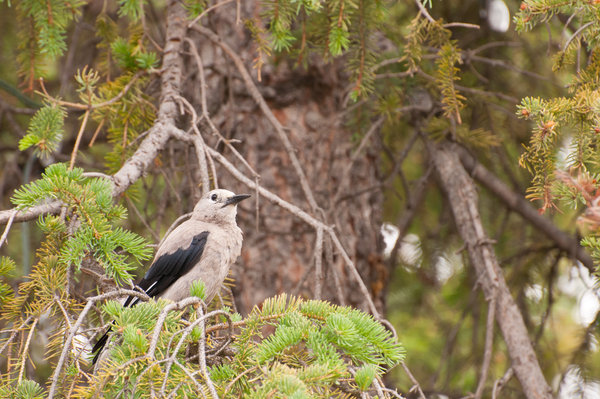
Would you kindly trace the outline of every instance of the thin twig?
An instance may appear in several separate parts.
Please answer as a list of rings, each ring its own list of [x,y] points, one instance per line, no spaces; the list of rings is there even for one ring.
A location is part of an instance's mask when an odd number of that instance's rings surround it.
[[[188,24],[188,28],[192,27],[192,26],[200,20],[203,16],[217,8],[232,2],[235,0],[224,0],[223,2],[217,3],[206,9],[195,18]]]
[[[61,311],[65,320],[66,324],[69,329],[71,329],[72,326],[67,312],[61,302],[61,299],[55,294],[54,298],[54,302],[57,304]]]
[[[573,33],[573,35],[568,39],[563,48],[563,52],[566,51],[572,41],[584,30],[596,22],[597,21],[591,21],[583,25]]]
[[[258,173],[253,169],[242,155],[238,152],[236,148],[231,145],[231,141],[226,139],[215,126],[209,115],[206,97],[207,87],[202,60],[195,44],[191,39],[186,38],[186,41],[189,45],[196,62],[198,70],[200,82],[200,88],[202,117],[206,120],[213,134],[217,136],[232,152],[253,175],[253,176],[258,177]],[[193,128],[197,131],[197,123],[194,122]],[[216,180],[216,174],[213,169],[213,176]],[[208,157],[211,163],[212,163],[212,159]]]
[[[210,182],[206,157],[206,147],[207,147],[201,134],[197,127],[198,119],[196,111],[190,102],[182,96],[177,96],[177,100],[186,107],[192,116],[192,128],[196,134],[192,137],[196,150],[202,182],[202,195],[204,196],[210,189]]]
[[[13,222],[15,218],[19,212],[19,210],[15,208],[16,209],[10,210],[10,215],[2,236],[0,238],[0,246],[1,248],[7,238],[9,232]]]
[[[17,329],[9,330],[5,330],[2,332],[12,331],[12,332],[10,336],[3,345],[0,349],[0,354],[1,354],[5,351],[8,346],[14,339],[19,332],[21,332],[24,327],[31,322],[31,321],[34,317],[34,315],[30,315]],[[45,310],[45,308],[43,312],[47,311]]]
[[[335,193],[333,197],[332,203],[336,203],[343,191],[345,190],[348,183],[350,172],[362,151],[370,139],[373,134],[377,133],[383,124],[385,120],[385,116],[382,115],[373,123],[367,132],[362,139],[359,145],[352,155],[343,172],[342,176]]]
[[[494,332],[495,316],[496,304],[497,296],[495,291],[488,305],[488,313],[486,323],[485,348],[483,361],[482,363],[480,379],[474,397],[476,399],[480,399],[482,396],[488,374],[492,356]]]
[[[414,376],[410,371],[408,367],[405,363],[406,362],[401,362],[401,366],[402,366],[405,372],[413,384],[413,386],[410,391],[412,391],[416,389],[421,399],[427,399],[420,386],[420,385]]]
[[[159,241],[160,237],[157,232],[153,230],[149,224],[133,202],[130,197],[131,196],[127,196],[126,199],[129,205],[142,223],[151,234],[152,234],[155,241]]]
[[[183,222],[191,217],[192,213],[191,212],[180,216],[172,223],[157,246],[158,247],[160,247],[171,232]]]
[[[58,361],[51,379],[51,384],[48,395],[48,399],[53,399],[56,392],[58,381],[69,351],[74,337],[81,326],[87,314],[92,308],[95,303],[101,301],[112,298],[126,296],[135,296],[144,300],[150,299],[145,293],[132,290],[119,289],[119,290],[106,293],[89,298],[84,308],[80,314],[75,324],[71,328]]]
[[[67,101],[59,100],[51,96],[47,91],[45,87],[43,78],[39,78],[40,86],[43,92],[37,94],[45,96],[49,100],[60,105],[80,110],[84,110],[88,112],[92,110],[99,109],[111,105],[115,103],[125,96],[125,95],[130,89],[133,84],[145,71],[138,71],[116,96],[108,100],[101,103],[95,104],[89,104],[75,103]]]
[[[21,383],[24,372],[26,361],[27,363],[28,352],[32,337],[36,326],[39,320],[39,317],[35,317],[32,325],[30,329],[24,346],[22,351],[21,362],[17,382],[17,386]]]
[[[284,147],[291,161],[293,167],[299,179],[302,190],[313,212],[317,210],[318,206],[315,200],[311,189],[302,167],[295,153],[295,151],[283,127],[279,121],[275,116],[254,83],[243,62],[237,53],[230,47],[217,35],[212,31],[206,28],[195,25],[192,28],[209,38],[212,42],[216,44],[232,59],[242,78],[250,95],[255,101],[267,119],[274,128]]]
[[[225,389],[223,393],[223,397],[226,397],[226,395],[236,382],[244,376],[249,373],[258,369],[260,367],[256,365],[252,367],[239,374],[233,379],[229,382]]]
[[[492,399],[496,399],[497,395],[499,394],[501,390],[512,377],[514,375],[514,371],[511,366],[505,373],[502,378],[499,379],[495,381],[492,393]]]
[[[323,274],[322,266],[323,248],[323,228],[317,228],[316,236],[315,253],[315,276],[316,274],[314,295],[317,300],[321,299],[322,292]]]
[[[463,61],[467,62],[471,60],[480,62],[514,71],[514,72],[518,73],[538,79],[543,80],[548,80],[549,78],[531,71],[526,70],[513,65],[503,60],[495,59],[476,55],[471,52],[465,52],[463,56]]]
[[[218,398],[216,391],[207,371],[205,355],[205,326],[204,321],[209,318],[220,314],[224,314],[225,312],[221,310],[214,311],[207,314],[203,315],[201,310],[202,306],[200,306],[197,311],[200,312],[201,316],[182,331],[182,335],[173,351],[173,353],[167,362],[165,374],[161,388],[161,393],[164,397],[167,380],[173,363],[177,362],[176,356],[188,335],[189,335],[196,326],[199,326],[201,330],[201,335],[199,339],[199,359],[201,371],[208,386],[213,398]],[[190,297],[193,298],[200,299],[195,297]]]
[[[75,143],[73,148],[69,165],[69,170],[72,170],[74,166],[77,154],[83,133],[87,125],[87,123],[90,113],[90,109],[89,109],[85,112],[82,123],[77,135]]]
[[[203,303],[202,299],[195,297],[188,297],[178,302],[172,303],[164,307],[159,315],[153,332],[148,351],[146,355],[148,358],[154,360],[156,348],[157,348],[159,337],[169,312],[176,310],[180,310],[185,308],[190,305],[199,304]]]
[[[447,23],[441,26],[444,28],[460,27],[464,28],[475,29],[480,29],[480,26],[476,24],[467,23],[461,22],[450,22],[452,23]]]
[[[415,0],[415,2],[417,5],[421,13],[422,14],[423,14],[428,21],[432,23],[435,23],[435,21],[424,6],[421,2],[420,0]]]

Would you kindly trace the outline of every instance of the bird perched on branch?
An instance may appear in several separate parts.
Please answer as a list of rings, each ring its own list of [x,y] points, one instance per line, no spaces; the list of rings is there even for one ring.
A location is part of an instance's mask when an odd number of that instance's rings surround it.
[[[148,296],[178,301],[189,296],[192,282],[200,279],[205,285],[205,302],[209,303],[219,290],[232,264],[241,253],[242,233],[236,222],[237,204],[251,196],[246,194],[235,195],[232,191],[217,189],[209,192],[197,203],[190,219],[181,224],[168,235],[159,246],[152,264],[144,277],[139,281],[138,286],[145,291]],[[95,354],[94,363],[96,362],[109,337],[110,329],[99,339],[92,350]],[[140,298],[128,297],[123,306],[134,306]]]

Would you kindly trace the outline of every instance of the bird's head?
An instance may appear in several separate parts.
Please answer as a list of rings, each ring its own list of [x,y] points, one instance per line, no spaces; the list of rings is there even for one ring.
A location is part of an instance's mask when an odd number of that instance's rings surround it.
[[[241,201],[250,197],[248,194],[241,194],[237,195],[230,191],[222,189],[215,189],[204,195],[197,204],[194,209],[192,218],[199,220],[215,223],[235,223],[235,219],[237,211],[237,204]]]

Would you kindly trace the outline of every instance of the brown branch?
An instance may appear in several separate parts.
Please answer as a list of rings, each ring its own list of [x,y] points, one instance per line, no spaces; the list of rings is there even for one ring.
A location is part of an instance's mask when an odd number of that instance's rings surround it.
[[[436,22],[435,21],[431,16],[425,7],[421,2],[420,0],[415,0],[416,3],[420,11],[420,12],[429,22],[434,24]]]
[[[417,391],[421,399],[427,399],[423,391],[422,390],[420,385],[405,363],[406,362],[401,362],[401,365],[407,375],[413,384],[413,386],[410,390],[410,392],[415,391]]]
[[[316,241],[314,254],[315,260],[315,278],[314,295],[315,299],[319,300],[321,299],[323,279],[322,263],[323,251],[323,228],[316,228]]]
[[[248,187],[256,190],[265,198],[291,213],[311,226],[316,229],[321,228],[329,235],[332,243],[343,259],[347,267],[356,281],[366,301],[370,311],[376,319],[381,319],[381,315],[374,304],[372,297],[354,264],[348,255],[346,251],[332,227],[325,224],[323,222],[309,214],[297,206],[284,200],[275,194],[259,185],[253,180],[242,173],[232,164],[228,160],[215,150],[208,148],[210,155],[226,169],[239,181]]]
[[[385,116],[380,116],[371,126],[367,132],[362,139],[359,145],[355,151],[352,155],[343,172],[339,183],[335,193],[333,197],[332,203],[336,203],[342,194],[346,187],[349,182],[349,178],[352,168],[356,162],[362,151],[367,144],[371,137],[379,132],[381,127],[385,121]]]
[[[137,181],[148,168],[157,155],[164,147],[176,128],[175,123],[178,113],[176,98],[180,95],[183,63],[181,54],[186,31],[186,13],[181,3],[176,0],[169,0],[167,7],[167,28],[166,41],[161,72],[161,95],[159,100],[158,119],[132,157],[128,159],[118,172],[114,176],[114,184],[113,195],[117,196],[121,194],[132,184]]]
[[[481,399],[489,371],[492,356],[494,332],[494,324],[496,305],[496,300],[497,296],[494,292],[490,302],[489,300],[488,313],[486,323],[485,348],[481,371],[481,376],[475,394],[474,399]]]
[[[72,170],[74,166],[83,133],[85,131],[90,113],[90,109],[89,109],[85,112],[82,123],[78,132],[74,146],[72,152],[69,165],[69,170]]]
[[[144,293],[132,290],[119,289],[119,290],[110,292],[89,298],[88,299],[86,305],[78,317],[74,325],[70,329],[65,343],[53,374],[50,380],[51,383],[48,395],[48,399],[52,399],[56,392],[60,374],[62,370],[73,340],[76,334],[79,330],[86,316],[95,304],[97,302],[116,297],[133,296],[140,298],[144,300],[149,300],[148,296]]]
[[[509,63],[503,60],[490,58],[476,55],[471,51],[468,51],[463,54],[462,58],[465,63],[469,63],[472,61],[476,61],[488,64],[496,67],[500,67],[509,70],[513,71],[520,74],[542,80],[549,80],[549,78],[545,76],[538,74],[534,72],[523,69]]]
[[[512,377],[514,374],[513,368],[509,368],[501,378],[495,381],[492,392],[492,399],[496,399],[497,395],[499,394],[501,390],[508,382]]]
[[[4,231],[1,237],[0,238],[0,247],[1,247],[7,238],[9,232],[12,224],[14,222],[15,218],[19,211],[15,209],[10,211],[10,215],[8,220]]]
[[[300,185],[313,212],[317,210],[318,206],[315,200],[307,179],[302,167],[295,153],[295,151],[283,127],[279,121],[275,116],[254,83],[243,62],[236,52],[223,41],[219,36],[209,29],[195,25],[191,27],[208,38],[222,49],[232,60],[238,70],[249,93],[274,128],[284,147],[290,159],[294,169],[300,181]]]
[[[14,217],[15,209],[0,211],[0,224],[7,224],[13,217],[13,222],[23,222],[32,220],[37,219],[40,215],[49,214],[58,214],[60,211],[61,201],[53,201],[47,203],[34,206],[26,210],[22,211],[18,211]]]
[[[428,141],[428,151],[438,173],[440,184],[446,193],[453,213],[457,229],[465,244],[472,265],[478,276],[478,281],[486,297],[492,299],[496,294],[496,318],[506,344],[513,368],[527,398],[534,399],[552,398],[552,392],[545,379],[534,351],[522,316],[507,286],[490,241],[483,227],[478,208],[478,197],[475,186],[462,165],[458,155],[451,144],[445,142],[437,146]]]
[[[413,191],[407,199],[404,212],[400,216],[395,225],[398,229],[398,236],[388,259],[388,266],[391,270],[395,267],[398,253],[402,244],[403,239],[408,229],[415,217],[420,207],[423,203],[423,200],[431,174],[433,168],[428,168],[424,175],[415,183]]]
[[[550,220],[540,215],[536,209],[520,194],[513,191],[503,182],[490,171],[487,169],[465,150],[456,146],[461,161],[464,167],[475,180],[504,202],[507,207],[520,215],[539,231],[544,234],[550,239],[562,250],[577,259],[591,271],[595,271],[594,263],[592,258],[580,244],[576,238],[561,230]]]

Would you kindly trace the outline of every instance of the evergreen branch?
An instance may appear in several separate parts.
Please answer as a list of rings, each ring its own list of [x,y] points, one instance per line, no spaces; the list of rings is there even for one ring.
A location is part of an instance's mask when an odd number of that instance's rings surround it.
[[[101,109],[113,105],[122,99],[126,95],[141,76],[148,71],[141,70],[136,72],[116,96],[100,103],[94,103],[90,102],[87,104],[70,102],[58,99],[50,95],[46,90],[43,78],[39,78],[40,86],[43,91],[37,94],[43,95],[48,101],[53,103],[79,110],[83,110],[87,111]]]
[[[119,290],[106,293],[96,296],[87,299],[87,303],[79,315],[75,323],[70,330],[51,378],[51,383],[48,394],[48,399],[53,399],[57,388],[59,377],[62,372],[63,367],[75,336],[79,330],[85,318],[94,305],[98,302],[113,298],[128,296],[133,296],[145,300],[149,299],[145,293],[133,290],[129,290],[119,289]]]

